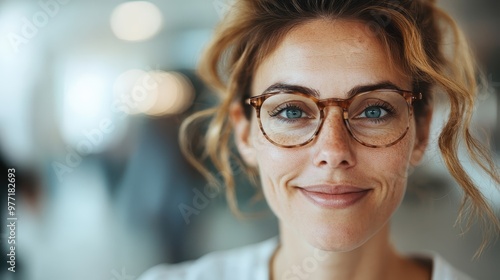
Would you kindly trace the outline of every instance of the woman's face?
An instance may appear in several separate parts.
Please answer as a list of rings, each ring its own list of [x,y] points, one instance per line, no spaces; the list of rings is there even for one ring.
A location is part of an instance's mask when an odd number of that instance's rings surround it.
[[[318,136],[310,143],[302,147],[290,148],[278,147],[267,140],[260,130],[255,113],[249,122],[242,117],[241,108],[232,109],[231,114],[236,131],[238,147],[246,162],[258,168],[266,200],[280,221],[282,230],[286,230],[298,236],[317,248],[334,251],[347,251],[357,248],[380,230],[387,222],[402,200],[406,188],[407,172],[410,166],[419,162],[425,148],[425,141],[418,141],[414,119],[410,120],[410,128],[405,137],[395,145],[384,148],[372,148],[361,145],[352,138],[344,125],[340,107],[326,107],[325,112],[325,121]],[[272,85],[277,83],[295,85],[317,90],[320,99],[333,98],[347,98],[347,92],[356,87],[389,82],[403,89],[411,89],[411,80],[402,74],[399,68],[390,64],[390,60],[381,43],[367,31],[364,24],[360,22],[339,20],[335,21],[316,20],[301,25],[289,32],[275,51],[268,56],[258,68],[252,82],[252,96],[260,95]]]

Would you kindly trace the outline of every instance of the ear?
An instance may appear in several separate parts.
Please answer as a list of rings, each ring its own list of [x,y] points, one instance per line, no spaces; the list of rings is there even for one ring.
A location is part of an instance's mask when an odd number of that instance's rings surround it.
[[[413,149],[410,161],[411,166],[415,166],[419,165],[422,160],[429,141],[430,129],[431,122],[433,109],[431,105],[428,105],[423,114],[415,119],[416,129],[416,140]]]
[[[229,117],[234,131],[235,142],[237,146],[239,152],[243,159],[247,165],[252,167],[256,167],[256,153],[254,148],[250,137],[251,127],[251,121],[245,117],[244,111],[241,104],[237,102],[233,102],[230,107],[229,113]]]

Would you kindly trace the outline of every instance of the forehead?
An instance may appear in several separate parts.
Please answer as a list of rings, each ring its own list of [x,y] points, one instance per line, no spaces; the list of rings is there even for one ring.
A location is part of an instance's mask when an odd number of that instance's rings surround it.
[[[357,21],[339,20],[315,20],[300,25],[290,31],[283,39],[275,50],[258,66],[252,82],[252,95],[257,95],[274,83],[280,83],[295,84],[313,88],[319,91],[322,98],[336,97],[343,98],[345,93],[354,87],[365,84],[371,84],[385,81],[389,81],[403,88],[409,88],[410,82],[396,65],[392,65],[390,57],[378,38],[372,35],[365,23]]]

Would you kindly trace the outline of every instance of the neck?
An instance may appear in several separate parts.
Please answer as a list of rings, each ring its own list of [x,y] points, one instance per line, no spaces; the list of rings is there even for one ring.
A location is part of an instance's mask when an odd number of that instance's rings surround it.
[[[366,280],[385,279],[409,279],[408,275],[417,276],[413,279],[429,279],[429,273],[414,263],[398,255],[389,242],[389,226],[387,225],[368,241],[359,247],[349,252],[331,252],[323,251],[313,247],[295,234],[288,231],[280,224],[281,238],[281,243],[273,258],[272,265],[272,279],[276,280],[287,279],[333,279],[340,280],[345,279],[356,280],[361,279]]]

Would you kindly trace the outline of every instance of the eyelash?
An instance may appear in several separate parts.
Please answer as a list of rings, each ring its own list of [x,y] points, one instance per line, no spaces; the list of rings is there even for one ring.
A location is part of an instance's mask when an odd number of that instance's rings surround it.
[[[275,117],[283,111],[287,109],[295,109],[300,110],[305,113],[305,111],[299,106],[290,103],[286,103],[279,106],[275,109],[273,111],[269,112],[269,114],[271,117]]]
[[[379,118],[365,118],[371,122],[377,124],[384,121],[388,118],[397,114],[396,109],[388,103],[381,101],[374,101],[376,102],[371,101],[365,105],[363,110],[360,114],[364,112],[368,107],[379,107],[387,112],[386,116]],[[267,113],[272,117],[277,117],[280,121],[284,122],[291,123],[298,121],[298,119],[291,119],[278,116],[282,112],[287,109],[296,109],[301,111],[307,115],[304,109],[297,105],[292,103],[286,103],[279,106],[272,111]]]
[[[396,110],[394,107],[387,103],[382,101],[378,101],[376,102],[371,102],[366,104],[362,112],[364,112],[365,109],[369,107],[379,107],[386,111],[387,113],[387,115],[383,117],[379,118],[374,118],[376,119],[370,118],[366,118],[370,121],[375,123],[379,123],[383,121],[387,118],[396,114]]]
[[[365,108],[365,109],[369,107],[379,107],[385,110],[389,114],[394,114],[395,112],[395,108],[389,104],[385,102],[381,101],[379,101],[372,103],[368,103]]]

